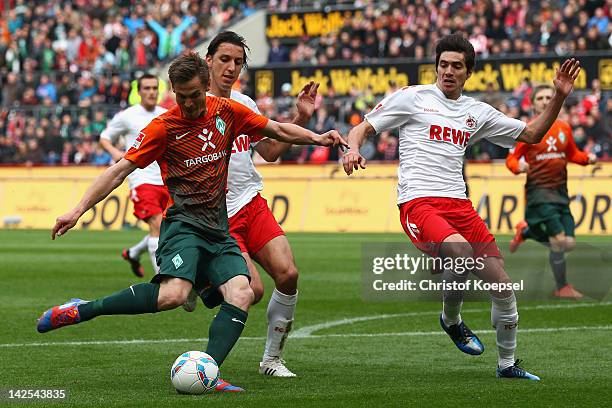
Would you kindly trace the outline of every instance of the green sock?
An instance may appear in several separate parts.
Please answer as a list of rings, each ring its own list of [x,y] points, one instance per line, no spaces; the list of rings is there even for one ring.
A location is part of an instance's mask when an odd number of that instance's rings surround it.
[[[560,289],[566,285],[567,285],[566,270],[566,263],[565,259],[564,252],[558,252],[550,251],[549,256],[549,260],[550,264],[554,277],[556,283],[557,289]]]
[[[157,305],[160,284],[152,283],[137,284],[108,296],[78,306],[81,321],[85,321],[101,315],[132,314],[154,313],[158,312]]]
[[[209,339],[206,352],[213,357],[219,366],[221,365],[239,338],[245,326],[248,315],[248,313],[224,301],[222,303],[219,311],[211,323],[209,330]]]

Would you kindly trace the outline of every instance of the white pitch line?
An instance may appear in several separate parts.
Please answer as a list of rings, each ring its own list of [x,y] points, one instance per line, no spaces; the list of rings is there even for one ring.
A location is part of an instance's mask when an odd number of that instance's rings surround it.
[[[394,314],[384,314],[341,319],[303,327],[290,334],[289,338],[300,338],[312,336],[314,332],[321,330],[343,325],[367,321],[401,317],[407,317],[439,315],[440,310],[432,311],[413,312]],[[587,307],[611,306],[612,302],[588,302],[590,303],[557,304],[530,306],[519,307],[519,312],[526,310],[568,309]],[[462,313],[488,312],[490,309],[479,308],[481,309],[464,309],[460,312]]]
[[[437,335],[443,332],[419,332],[363,334],[337,334],[315,335],[311,333],[321,330],[347,324],[366,321],[399,317],[439,315],[440,311],[424,311],[395,314],[385,314],[342,319],[304,327],[293,332],[290,336],[291,338],[304,339],[332,337],[373,337],[396,336],[414,336]],[[179,338],[175,339],[144,339],[122,340],[79,341],[63,342],[43,342],[21,343],[0,343],[0,348],[34,347],[55,346],[111,345],[152,344],[199,342],[208,342],[207,338]],[[575,309],[573,308],[608,306],[612,305],[612,302],[559,304],[528,306],[523,307],[518,310]],[[608,330],[611,326],[580,326],[578,327],[554,328],[537,328],[520,330],[520,333],[565,331],[595,329]],[[490,309],[464,309],[461,313],[485,312]],[[265,337],[241,337],[240,340],[265,340]],[[478,333],[494,332],[490,330],[478,331]]]
[[[421,332],[407,332],[385,333],[363,333],[341,334],[312,335],[304,338],[310,339],[336,337],[379,337],[400,336],[405,337],[443,335],[447,334],[441,330],[437,331]],[[601,330],[612,330],[612,325],[607,325],[605,326],[583,326],[555,328],[541,328],[519,329],[518,333],[519,335],[533,333],[545,333],[563,331]],[[491,329],[485,330],[476,330],[477,334],[492,334],[497,332]]]
[[[143,339],[121,340],[74,341],[62,342],[43,342],[21,343],[0,343],[0,348],[32,347],[53,346],[66,346],[109,345],[128,345],[151,344],[179,343],[196,342],[207,342],[209,338],[177,338],[175,339]],[[265,340],[265,337],[241,337],[242,340]]]
[[[38,347],[55,346],[66,346],[129,345],[152,344],[177,343],[208,342],[208,338],[178,338],[176,339],[147,339],[95,341],[52,342],[16,343],[0,344],[0,348]],[[331,334],[319,335],[311,335],[297,338],[302,340],[311,339],[357,337],[363,338],[400,336],[404,337],[445,335],[444,331],[417,332],[374,333]],[[551,333],[571,331],[598,330],[612,330],[612,325],[607,325],[603,326],[588,326],[535,328],[523,329],[519,331],[519,334],[541,333]],[[264,341],[265,337],[241,337],[240,340],[251,340]],[[477,330],[477,334],[488,334],[495,333],[495,330]]]

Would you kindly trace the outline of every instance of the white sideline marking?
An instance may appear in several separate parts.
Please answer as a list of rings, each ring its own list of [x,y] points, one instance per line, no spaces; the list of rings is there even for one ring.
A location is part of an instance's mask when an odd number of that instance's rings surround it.
[[[396,317],[415,316],[438,315],[440,311],[424,311],[418,312],[395,314],[385,314],[343,319],[304,327],[294,332],[290,337],[298,339],[313,339],[343,337],[360,337],[415,336],[425,336],[446,334],[442,331],[418,332],[414,331],[394,333],[366,333],[314,335],[311,333],[323,329],[358,322]],[[37,347],[54,346],[81,346],[114,345],[158,344],[173,343],[208,342],[207,338],[179,338],[175,339],[144,339],[122,340],[79,341],[57,342],[8,343],[0,343],[0,348]],[[612,324],[603,326],[583,326],[548,328],[532,328],[519,330],[519,334],[591,330],[612,330]],[[564,309],[569,309],[585,307],[610,306],[612,302],[562,304],[548,305],[526,306],[519,309],[519,310]],[[240,340],[253,341],[251,340],[261,341],[267,339],[264,337],[241,337]],[[490,309],[464,309],[461,313],[480,312],[486,311]],[[478,334],[494,333],[494,330],[477,330]]]
[[[314,332],[332,327],[366,321],[400,317],[424,316],[428,316],[432,315],[436,316],[440,314],[440,310],[432,311],[413,312],[394,314],[387,314],[375,315],[341,319],[303,327],[290,334],[289,338],[300,338],[312,336]],[[561,304],[557,304],[530,306],[518,307],[519,313],[524,310],[568,309],[587,307],[612,306],[612,302],[591,302],[589,303]],[[482,308],[480,309],[463,309],[461,313],[487,312],[491,310]]]
[[[311,335],[307,337],[300,337],[304,339],[338,337],[377,337],[400,336],[410,337],[415,336],[447,335],[441,330],[437,331],[421,332],[408,332],[386,333],[364,333],[342,334]],[[541,328],[519,329],[518,333],[519,335],[533,333],[543,333],[563,331],[599,330],[612,330],[612,325],[607,325],[605,326],[586,326],[546,328]],[[491,329],[485,330],[476,330],[476,334],[492,334],[497,332]]]
[[[88,341],[49,342],[16,343],[0,343],[0,348],[32,347],[51,346],[63,346],[114,345],[128,345],[151,344],[179,343],[196,342],[207,342],[209,338],[177,338],[175,339],[144,339],[122,340],[110,340]],[[240,340],[265,340],[265,337],[241,337]]]
[[[68,346],[123,345],[177,343],[200,342],[207,342],[208,338],[194,338],[192,339],[182,338],[176,339],[145,339],[123,340],[93,341],[67,342],[52,342],[44,343],[40,342],[30,343],[10,343],[0,344],[0,348],[36,347],[53,346]],[[311,339],[355,337],[361,337],[363,338],[376,337],[403,336],[404,337],[446,335],[441,329],[437,331],[421,332],[412,331],[408,332],[382,333],[359,333],[312,335],[298,337],[297,339]],[[612,330],[612,325],[607,325],[603,326],[586,326],[564,327],[533,328],[520,330],[518,334],[541,333],[551,333],[571,331],[598,330]],[[252,340],[263,341],[266,337],[241,337],[240,340]],[[477,330],[477,334],[490,334],[495,333],[495,330]]]

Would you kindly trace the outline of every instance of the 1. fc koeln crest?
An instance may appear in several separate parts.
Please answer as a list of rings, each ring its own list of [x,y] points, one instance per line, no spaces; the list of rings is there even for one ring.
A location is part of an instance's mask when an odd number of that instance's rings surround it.
[[[473,129],[476,128],[477,124],[477,122],[475,118],[470,114],[468,112],[468,116],[466,120],[466,125],[469,129]]]

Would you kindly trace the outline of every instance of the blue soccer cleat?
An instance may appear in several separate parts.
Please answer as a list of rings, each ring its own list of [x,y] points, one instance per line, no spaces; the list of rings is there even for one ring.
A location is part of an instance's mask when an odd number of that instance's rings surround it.
[[[517,359],[514,365],[506,368],[502,370],[498,367],[496,371],[496,378],[508,378],[525,379],[537,381],[540,381],[540,377],[539,377],[528,372],[519,366],[522,361]]]
[[[43,333],[65,326],[79,323],[81,321],[78,309],[78,306],[87,302],[77,298],[73,298],[68,302],[62,305],[56,306],[44,312],[37,321],[37,328],[38,332]]]
[[[440,314],[440,322],[441,326],[458,348],[464,353],[472,355],[481,355],[484,351],[484,346],[475,334],[465,325],[463,321],[458,324],[446,326]]]
[[[224,380],[218,377],[218,381],[215,387],[215,391],[218,392],[243,392],[245,391],[242,387],[235,386]]]

